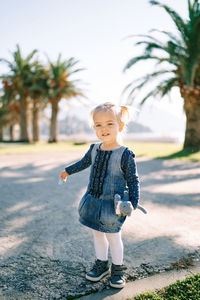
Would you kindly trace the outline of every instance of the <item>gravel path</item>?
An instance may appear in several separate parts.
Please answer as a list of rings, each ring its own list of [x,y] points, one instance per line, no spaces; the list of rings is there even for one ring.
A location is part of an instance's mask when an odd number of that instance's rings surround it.
[[[85,190],[88,180],[89,170],[83,171],[68,178],[67,183],[59,186],[57,180],[58,175],[65,165],[78,159],[84,153],[79,152],[53,153],[21,155],[0,155],[0,201],[1,205],[0,216],[0,300],[23,299],[67,299],[71,296],[108,288],[108,277],[99,283],[91,283],[85,280],[85,273],[90,267],[95,258],[91,232],[78,222],[77,206]],[[194,260],[199,258],[200,241],[199,237],[200,203],[200,163],[195,163],[172,160],[155,160],[138,157],[137,162],[141,185],[141,203],[148,211],[148,215],[144,215],[140,211],[136,211],[126,222],[123,228],[123,235],[125,254],[126,273],[129,280],[170,269],[173,263],[178,261],[182,258],[192,257]]]

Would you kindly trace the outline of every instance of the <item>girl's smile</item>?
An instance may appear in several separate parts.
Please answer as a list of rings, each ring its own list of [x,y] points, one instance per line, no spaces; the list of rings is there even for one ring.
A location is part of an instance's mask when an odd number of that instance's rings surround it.
[[[108,136],[110,134],[108,133],[104,134],[101,135],[103,136]]]

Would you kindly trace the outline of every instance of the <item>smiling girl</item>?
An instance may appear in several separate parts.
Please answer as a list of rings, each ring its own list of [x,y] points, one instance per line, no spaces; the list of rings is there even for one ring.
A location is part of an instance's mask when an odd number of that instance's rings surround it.
[[[102,142],[91,145],[88,151],[82,159],[74,164],[66,167],[65,171],[61,172],[59,178],[65,181],[69,175],[76,173],[91,166],[90,171],[89,183],[85,194],[81,200],[78,209],[80,222],[91,229],[93,233],[96,258],[93,268],[85,275],[87,279],[95,282],[99,280],[109,273],[108,252],[109,245],[112,259],[110,285],[115,288],[121,288],[125,286],[123,258],[123,243],[121,237],[121,229],[127,215],[122,212],[120,216],[116,214],[114,201],[115,195],[120,195],[122,199],[125,191],[129,196],[129,200],[132,204],[133,209],[137,208],[139,197],[139,182],[135,160],[135,154],[122,144],[120,136],[129,118],[129,112],[127,106],[118,106],[110,102],[106,102],[96,107],[91,111],[91,115],[93,122],[93,127],[98,138]]]

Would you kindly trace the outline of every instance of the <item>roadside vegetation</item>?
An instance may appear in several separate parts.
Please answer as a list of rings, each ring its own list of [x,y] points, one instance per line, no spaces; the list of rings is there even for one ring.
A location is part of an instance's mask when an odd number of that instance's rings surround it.
[[[63,99],[70,100],[79,97],[84,97],[84,96],[80,87],[81,81],[77,79],[73,79],[73,74],[82,71],[84,68],[77,68],[78,60],[73,57],[66,59],[62,59],[59,53],[57,60],[53,62],[49,61],[45,64],[41,63],[36,55],[38,50],[34,50],[26,56],[22,55],[21,48],[17,44],[16,49],[12,54],[10,60],[0,58],[0,63],[6,65],[8,69],[8,73],[0,75],[0,141],[4,141],[4,129],[9,127],[10,137],[11,141],[15,140],[14,133],[14,126],[19,125],[20,131],[20,142],[35,142],[39,141],[39,119],[47,105],[51,106],[50,130],[49,141],[52,143],[57,142],[58,126],[57,118],[59,110],[59,102]],[[30,137],[29,128],[32,122],[32,137]]]
[[[182,144],[170,143],[160,143],[138,142],[124,142],[125,146],[129,147],[136,155],[136,157],[145,157],[157,159],[157,158],[170,159],[181,159],[191,161],[200,161],[200,151],[196,152],[188,150],[187,149],[183,150]],[[29,143],[26,144],[22,143],[6,143],[0,144],[0,155],[7,154],[21,154],[30,153],[53,152],[58,152],[77,151],[84,152],[88,150],[90,143],[67,141],[68,142],[59,142],[54,144],[50,144],[46,142],[41,142],[33,144]]]
[[[200,298],[200,274],[195,274],[197,275],[190,276],[185,279],[185,280],[181,281],[179,280],[165,288],[154,292],[148,292],[140,294],[131,299],[129,297],[127,300],[157,300],[165,300],[163,299],[172,300],[199,300]]]

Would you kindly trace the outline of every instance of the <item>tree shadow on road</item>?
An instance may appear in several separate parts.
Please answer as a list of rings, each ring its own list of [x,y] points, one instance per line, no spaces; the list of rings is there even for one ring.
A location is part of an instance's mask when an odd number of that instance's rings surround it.
[[[61,186],[57,185],[57,176],[63,168],[63,164],[54,162],[48,166],[43,156],[45,162],[38,165],[33,162],[17,167],[6,167],[1,169],[2,176],[0,185],[1,191],[1,219],[0,223],[1,233],[0,237],[1,241],[0,248],[2,252],[0,263],[0,288],[11,294],[20,293],[27,296],[27,299],[34,299],[32,296],[52,299],[58,297],[68,297],[79,294],[98,290],[109,286],[109,277],[98,283],[88,282],[85,278],[86,271],[90,269],[95,257],[91,232],[85,227],[79,224],[77,208],[88,182],[89,170],[83,171],[69,177],[66,184]],[[138,168],[141,180],[141,192],[144,205],[150,202],[165,208],[174,206],[177,210],[184,206],[197,207],[199,203],[199,193],[176,194],[173,198],[171,193],[156,193],[151,191],[151,187],[182,182],[199,179],[199,164],[168,162],[161,160],[138,161]],[[137,232],[141,228],[134,228],[134,220],[130,235],[124,234],[125,258],[125,264],[129,266],[126,272],[129,279],[133,280],[141,276],[147,276],[153,272],[169,268],[170,263],[189,253],[192,249],[176,244],[175,236],[165,235],[141,239],[137,239]],[[119,292],[113,289],[109,292],[113,294]],[[166,248],[169,250],[166,257]],[[141,219],[145,221],[145,216]]]
[[[83,194],[88,180],[85,172],[79,173],[76,177],[72,176],[67,182],[61,186],[57,185],[59,172],[64,168],[63,164],[59,164],[55,167],[48,166],[44,163],[39,166],[34,162],[19,166],[13,166],[1,168],[1,180],[0,184],[1,194],[0,229],[0,252],[1,256],[0,265],[0,287],[6,291],[11,290],[11,294],[25,292],[47,297],[49,284],[55,287],[51,289],[51,295],[56,294],[56,284],[54,285],[52,281],[56,282],[55,275],[61,276],[60,280],[68,291],[72,283],[74,277],[79,275],[78,270],[73,276],[71,272],[71,281],[66,282],[66,277],[62,276],[62,270],[64,264],[66,271],[64,272],[65,276],[69,270],[73,271],[72,264],[83,266],[81,255],[84,252],[79,243],[84,244],[85,240],[82,236],[81,230],[81,226],[78,221],[77,205]],[[86,239],[88,239],[88,232],[85,232]]]
[[[137,165],[138,165],[141,189],[141,200],[144,204],[147,201],[170,207],[175,206],[179,207],[184,206],[196,207],[200,205],[200,163],[195,163],[179,161],[169,161],[158,159],[151,159],[146,161],[139,161]]]

